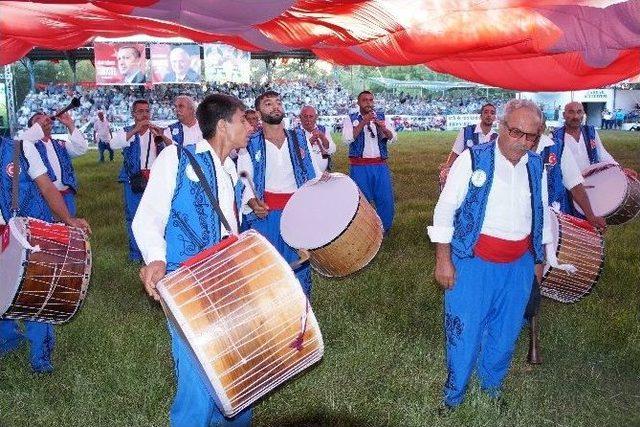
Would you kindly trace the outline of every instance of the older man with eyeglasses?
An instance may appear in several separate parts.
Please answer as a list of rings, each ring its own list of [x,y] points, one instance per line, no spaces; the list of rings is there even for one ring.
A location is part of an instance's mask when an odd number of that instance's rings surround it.
[[[547,184],[541,157],[531,150],[538,141],[541,133],[541,112],[534,103],[524,100],[513,100],[506,104],[504,115],[500,123],[497,141],[476,146],[464,151],[454,162],[434,212],[433,226],[428,227],[429,238],[436,243],[435,278],[444,290],[444,318],[446,359],[448,374],[444,389],[444,408],[454,408],[462,403],[471,374],[476,367],[481,389],[493,397],[498,397],[512,358],[517,338],[523,323],[523,316],[535,275],[540,279],[545,255],[543,245],[551,242],[547,201]]]

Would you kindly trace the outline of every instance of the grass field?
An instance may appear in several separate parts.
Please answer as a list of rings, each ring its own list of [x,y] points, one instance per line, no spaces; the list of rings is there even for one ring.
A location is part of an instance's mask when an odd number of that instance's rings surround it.
[[[611,227],[606,236],[606,265],[595,291],[576,305],[564,305],[544,299],[542,309],[542,341],[544,364],[530,371],[524,363],[527,341],[523,332],[506,386],[507,411],[502,410],[472,387],[462,408],[444,417],[437,414],[445,372],[443,361],[442,296],[433,279],[434,251],[425,234],[437,199],[436,169],[447,154],[455,133],[403,133],[390,154],[396,192],[397,212],[394,226],[377,257],[366,270],[342,280],[326,280],[314,275],[313,308],[321,326],[326,348],[323,362],[256,405],[255,426],[640,426],[640,221],[620,227]],[[0,360],[0,427],[76,426],[165,426],[174,388],[169,338],[161,308],[145,296],[137,275],[138,266],[127,262],[121,187],[116,181],[121,155],[114,163],[97,164],[95,151],[75,161],[81,184],[79,211],[92,223],[93,273],[87,301],[75,321],[56,329],[58,342],[54,354],[55,374],[40,377],[30,373],[26,348]],[[640,137],[638,133],[602,132],[606,147],[621,163],[640,171]],[[347,171],[345,151],[342,147],[336,156],[335,170]]]

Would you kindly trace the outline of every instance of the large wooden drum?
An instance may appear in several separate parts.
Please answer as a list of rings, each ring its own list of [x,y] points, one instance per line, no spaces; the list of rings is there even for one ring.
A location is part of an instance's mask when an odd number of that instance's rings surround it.
[[[212,248],[201,253],[161,280],[157,286],[167,317],[175,324],[195,355],[203,374],[209,381],[214,399],[225,416],[232,417],[281,384],[321,359],[324,351],[321,333],[310,305],[289,265],[269,242],[257,232],[250,230],[240,235],[228,238]]]
[[[589,167],[582,172],[585,180],[584,185],[591,205],[595,215],[605,217],[607,224],[614,225],[622,224],[632,220],[640,214],[640,183],[637,179],[627,176],[619,165],[603,163],[597,163]],[[573,203],[578,212],[583,213],[578,204]]]
[[[546,265],[541,285],[541,295],[565,303],[575,303],[589,293],[598,281],[604,262],[604,240],[601,234],[592,227],[587,221],[565,214],[550,210],[551,225],[558,264],[573,264],[578,271],[574,274]]]
[[[383,235],[382,223],[375,210],[368,202],[352,179],[342,173],[331,173],[322,178],[309,181],[297,190],[284,208],[281,219],[281,234],[284,241],[293,248],[308,250],[311,264],[320,274],[330,277],[343,277],[359,270],[364,267],[375,257],[381,246]]]
[[[1,237],[0,268],[2,275],[0,282],[0,317],[7,319],[19,319],[59,324],[69,321],[78,311],[86,295],[91,273],[91,249],[85,233],[80,229],[58,223],[52,224],[36,219],[24,217],[15,217],[10,220]]]

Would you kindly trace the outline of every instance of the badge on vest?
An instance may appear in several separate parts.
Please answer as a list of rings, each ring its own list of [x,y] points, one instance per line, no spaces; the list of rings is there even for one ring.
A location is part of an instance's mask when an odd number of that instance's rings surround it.
[[[11,162],[7,164],[5,171],[7,175],[9,178],[13,178],[14,174],[14,166],[13,162]]]
[[[470,139],[466,141],[466,145],[468,148],[472,148],[474,144],[473,140]]]
[[[590,142],[590,145],[592,149],[596,149],[596,142],[593,138]]]
[[[548,157],[548,160],[547,165],[551,166],[555,166],[557,163],[557,157],[555,153],[550,153]]]
[[[172,134],[173,136],[177,136],[179,134],[179,130],[177,127],[172,129]]]
[[[358,120],[354,120],[352,123],[354,127],[357,127],[359,125],[359,121]]]
[[[474,186],[476,187],[480,187],[484,185],[486,181],[487,177],[486,173],[484,170],[478,169],[473,172],[473,173],[471,177],[471,181]]]
[[[255,154],[255,156],[254,157],[256,162],[260,162],[262,157],[262,155],[261,150],[258,150]]]

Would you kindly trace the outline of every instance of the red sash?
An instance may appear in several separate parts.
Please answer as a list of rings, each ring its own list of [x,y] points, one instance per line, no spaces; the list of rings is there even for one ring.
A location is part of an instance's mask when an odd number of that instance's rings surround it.
[[[350,165],[378,165],[385,164],[387,160],[380,157],[372,158],[353,157],[349,157],[349,161]]]
[[[518,259],[528,251],[531,247],[531,240],[530,235],[521,240],[517,241],[507,240],[483,234],[481,234],[474,248],[474,254],[480,258],[487,261],[499,263],[506,263],[514,261]]]
[[[285,206],[293,194],[294,193],[275,193],[264,191],[264,201],[268,206],[270,210],[282,210]]]

